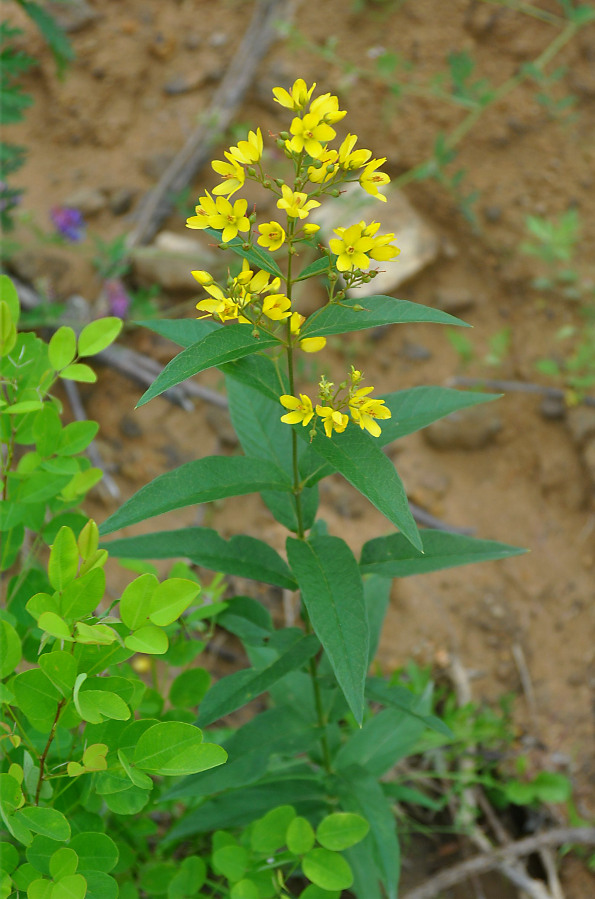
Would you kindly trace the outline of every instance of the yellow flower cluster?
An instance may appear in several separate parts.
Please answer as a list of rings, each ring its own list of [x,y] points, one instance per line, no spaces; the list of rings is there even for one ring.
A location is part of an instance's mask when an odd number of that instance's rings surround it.
[[[363,221],[346,228],[338,228],[333,231],[339,236],[328,241],[330,248],[337,257],[336,267],[341,272],[367,269],[370,263],[370,259],[386,261],[395,257],[400,253],[400,249],[390,243],[394,238],[394,233],[389,233],[375,237],[380,224],[374,221],[369,226]]]
[[[314,406],[309,396],[301,393],[297,396],[285,395],[280,397],[281,404],[289,411],[281,417],[281,421],[290,424],[301,423],[305,428],[316,414],[322,421],[326,436],[330,438],[333,432],[342,433],[348,425],[349,415],[341,410],[346,409],[355,423],[375,437],[380,436],[381,430],[378,420],[388,420],[392,415],[384,400],[368,397],[375,388],[358,386],[362,378],[362,373],[352,367],[349,378],[349,383],[343,382],[335,392],[334,385],[322,378],[319,385],[319,399],[322,401]]]

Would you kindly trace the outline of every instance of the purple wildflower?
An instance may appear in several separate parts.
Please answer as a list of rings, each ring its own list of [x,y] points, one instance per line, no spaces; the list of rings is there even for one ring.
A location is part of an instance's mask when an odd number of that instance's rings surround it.
[[[72,242],[81,242],[85,236],[85,224],[81,211],[75,208],[54,206],[49,213],[55,227],[62,237]]]
[[[111,314],[123,319],[126,318],[131,302],[131,298],[120,279],[107,279],[104,283],[104,288]]]

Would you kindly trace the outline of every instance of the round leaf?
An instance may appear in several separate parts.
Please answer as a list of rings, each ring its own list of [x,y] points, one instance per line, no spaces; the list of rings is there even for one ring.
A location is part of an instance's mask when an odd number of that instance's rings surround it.
[[[53,334],[48,346],[48,353],[50,364],[55,371],[60,371],[71,364],[76,354],[76,335],[72,328],[66,326],[62,326]]]
[[[87,892],[87,880],[80,874],[73,874],[62,878],[61,880],[54,884],[51,893],[51,899],[84,899]]]
[[[313,848],[315,841],[315,836],[314,831],[308,820],[300,816],[292,820],[287,830],[286,839],[286,845],[291,852],[300,855],[308,852]]]
[[[38,620],[38,626],[44,631],[54,637],[68,641],[73,641],[70,628],[63,618],[51,611],[46,611],[41,614]]]
[[[286,835],[290,822],[297,816],[293,806],[285,805],[273,809],[254,823],[251,834],[251,847],[255,852],[269,854],[273,852],[285,843]]]
[[[299,899],[340,899],[341,891],[332,891],[324,890],[314,884],[310,884],[300,895]]]
[[[125,588],[120,599],[120,615],[123,622],[133,631],[148,622],[148,613],[150,601],[159,582],[155,576],[147,573],[136,578]]]
[[[31,881],[27,888],[27,893],[28,899],[50,899],[54,885],[52,881],[42,878]]]
[[[78,353],[81,357],[94,355],[105,349],[112,344],[119,334],[122,328],[123,324],[122,320],[117,317],[105,317],[90,323],[83,328],[79,336],[78,343]]]
[[[79,554],[76,540],[73,531],[64,525],[59,531],[52,546],[48,566],[48,576],[51,584],[56,591],[60,591],[74,580],[78,570]]]
[[[22,657],[20,640],[16,631],[10,623],[4,620],[0,620],[0,678],[4,678],[13,673]]]
[[[349,812],[337,812],[329,815],[322,820],[316,831],[316,838],[321,845],[329,850],[340,851],[348,848],[363,840],[369,830],[369,825],[365,818],[357,814]]]
[[[194,668],[183,672],[174,680],[171,686],[169,696],[171,704],[175,707],[186,708],[193,708],[199,704],[207,691],[210,684],[210,675],[204,668]]]
[[[97,379],[97,375],[88,365],[81,363],[75,363],[69,365],[60,372],[60,377],[67,379],[85,383],[95,383]]]
[[[222,764],[227,759],[227,754],[223,748],[215,744],[202,743],[202,731],[193,725],[182,722],[161,722],[151,727],[141,735],[135,748],[134,763],[137,767],[149,773],[174,776],[193,774]]]
[[[260,893],[257,886],[252,880],[242,879],[233,885],[230,892],[230,899],[259,899]]]
[[[125,638],[124,643],[127,648],[134,652],[149,654],[163,654],[167,651],[169,644],[168,638],[166,633],[158,627],[150,625],[141,628]]]
[[[31,806],[27,806],[19,810],[16,814],[28,828],[36,833],[57,841],[67,841],[70,837],[71,830],[68,821],[64,815],[56,809]]]
[[[174,622],[185,611],[200,592],[200,585],[191,580],[179,578],[171,578],[158,585],[154,592],[150,602],[149,617],[152,622],[160,627],[164,627]]]
[[[170,882],[168,889],[168,899],[186,899],[195,895],[203,885],[206,879],[207,873],[206,865],[202,858],[195,856],[191,856],[184,859],[179,867],[176,875]]]
[[[5,302],[9,309],[12,321],[16,325],[18,322],[20,311],[20,305],[17,291],[14,284],[7,274],[2,274],[0,277],[0,301]]]
[[[78,855],[72,848],[62,847],[52,854],[49,865],[49,870],[52,877],[55,881],[59,880],[63,877],[76,873],[78,865]]]
[[[90,871],[85,873],[85,878],[87,882],[87,886],[86,899],[118,899],[119,894],[117,881],[110,875],[103,872],[95,871]]]
[[[353,884],[353,875],[350,867],[346,860],[339,854],[323,848],[315,848],[305,855],[302,861],[302,868],[306,877],[316,885],[326,890],[340,890],[347,889]]]
[[[247,849],[242,846],[230,845],[226,845],[214,852],[212,858],[214,868],[216,872],[223,875],[232,883],[241,880],[247,869],[249,860],[249,855]]]

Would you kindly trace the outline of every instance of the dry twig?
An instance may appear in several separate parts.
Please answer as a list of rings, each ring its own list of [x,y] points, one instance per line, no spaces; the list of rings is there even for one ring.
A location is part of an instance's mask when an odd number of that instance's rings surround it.
[[[475,378],[460,376],[455,376],[447,381],[448,386],[457,386],[472,387],[477,386],[505,392],[521,392],[530,393],[562,400],[566,400],[566,391],[560,388],[548,387],[530,382],[501,380],[484,378]],[[595,406],[595,397],[587,396],[579,400],[582,404],[590,406]]]

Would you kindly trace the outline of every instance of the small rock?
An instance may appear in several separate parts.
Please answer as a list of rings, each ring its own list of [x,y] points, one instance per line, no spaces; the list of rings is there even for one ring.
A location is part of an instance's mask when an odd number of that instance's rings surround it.
[[[137,438],[142,436],[143,432],[137,420],[135,420],[130,414],[125,414],[120,420],[118,424],[119,431],[124,437],[131,438]]]
[[[159,180],[171,163],[174,157],[173,153],[160,151],[147,156],[142,163],[142,170],[144,174],[152,180]]]
[[[224,447],[235,448],[240,444],[235,430],[232,424],[229,413],[224,409],[209,407],[206,413],[206,418],[208,423],[215,433],[220,442]]]
[[[409,361],[426,361],[432,358],[432,353],[427,348],[420,344],[410,342],[406,340],[403,343],[399,351],[399,356]]]
[[[567,409],[564,398],[554,395],[545,395],[540,404],[539,410],[541,415],[544,419],[553,421],[562,420],[566,417]]]
[[[115,215],[119,216],[127,213],[130,209],[134,200],[136,192],[133,188],[122,187],[113,191],[109,200],[109,207],[111,212]]]
[[[435,448],[443,450],[458,449],[469,451],[480,449],[495,441],[497,435],[502,427],[502,422],[498,415],[491,409],[490,404],[459,410],[430,425],[422,431],[425,441]]]
[[[130,255],[134,273],[139,281],[149,286],[155,284],[167,290],[193,292],[198,291],[198,286],[191,274],[191,270],[202,269],[208,269],[213,262],[213,256],[197,243],[191,252],[182,253],[166,250],[154,245],[147,247],[136,247]]]
[[[100,17],[100,14],[90,6],[86,0],[69,0],[68,4],[61,0],[50,0],[50,2],[46,2],[45,7],[56,23],[59,27],[68,33],[74,33],[81,30]]]
[[[202,245],[194,238],[186,235],[164,230],[157,235],[154,242],[154,246],[164,251],[175,254],[192,254],[199,253],[204,256],[205,251]]]
[[[435,295],[435,305],[441,310],[450,314],[456,314],[474,307],[477,303],[477,298],[464,289],[451,288],[451,289],[438,290]]]
[[[385,191],[387,201],[379,212],[377,199],[366,194],[358,185],[349,185],[340,197],[326,202],[310,215],[310,219],[321,226],[322,235],[327,242],[334,236],[332,229],[362,220],[373,221],[382,213],[382,233],[392,232],[396,235],[395,242],[402,252],[394,259],[378,263],[372,262],[371,269],[379,268],[377,276],[353,292],[354,296],[362,297],[379,294],[389,294],[400,285],[415,275],[437,258],[440,248],[440,241],[435,233],[416,211],[401,192],[389,189]]]
[[[88,187],[84,187],[76,190],[67,197],[62,204],[66,207],[78,209],[85,217],[91,217],[97,214],[106,208],[108,201],[103,191],[99,189]]]
[[[164,92],[169,95],[176,95],[186,93],[195,89],[201,85],[205,79],[203,73],[200,71],[186,75],[180,75],[175,77],[164,85]]]
[[[574,443],[580,450],[591,438],[595,437],[595,408],[583,405],[579,405],[569,410],[567,417],[567,425],[572,439]]]
[[[490,205],[485,207],[483,211],[484,216],[487,222],[492,223],[497,223],[501,220],[502,216],[502,211],[501,207],[494,205]]]
[[[209,43],[211,47],[218,49],[224,46],[228,43],[229,39],[228,33],[223,32],[219,31],[212,34],[209,39]]]

